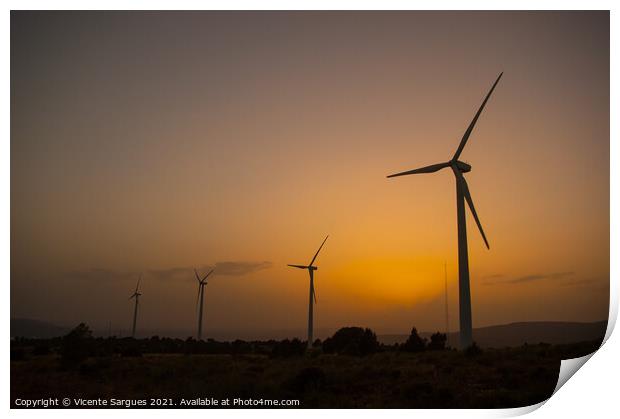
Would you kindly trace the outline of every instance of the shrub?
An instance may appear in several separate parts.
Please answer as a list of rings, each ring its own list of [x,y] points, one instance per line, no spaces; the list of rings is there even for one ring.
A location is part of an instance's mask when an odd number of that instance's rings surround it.
[[[418,334],[417,330],[414,326],[411,331],[410,335],[405,343],[401,347],[402,350],[409,352],[420,352],[426,350],[426,339],[421,338]]]
[[[298,372],[295,376],[288,381],[288,387],[293,391],[297,393],[302,393],[309,390],[315,390],[319,389],[324,385],[326,378],[324,371],[318,367],[307,367]]]
[[[122,348],[120,353],[122,357],[140,357],[142,356],[142,352],[140,347],[138,343],[131,342],[126,345]]]
[[[247,354],[252,353],[252,344],[248,342],[241,340],[237,339],[231,343],[231,353],[234,354]]]
[[[61,349],[61,359],[64,364],[81,362],[89,356],[92,349],[92,342],[93,340],[91,331],[85,323],[81,323],[65,336],[63,337]]]
[[[292,340],[287,339],[275,343],[271,352],[271,357],[281,357],[283,358],[295,356],[299,356],[303,355],[306,349],[306,345],[301,341],[296,338]]]
[[[45,355],[49,355],[51,352],[50,348],[47,344],[43,343],[40,343],[35,346],[33,350],[33,355],[38,356]]]
[[[335,353],[359,356],[365,356],[377,352],[379,348],[379,344],[375,333],[369,328],[364,329],[359,327],[347,327],[339,329],[332,337],[326,339],[323,343],[323,351],[326,353]]]
[[[13,361],[21,361],[25,359],[25,352],[23,348],[11,348],[10,353],[10,360]]]
[[[444,350],[446,347],[447,335],[439,332],[432,334],[430,340],[430,341],[428,345],[428,349],[431,350]]]
[[[476,356],[482,353],[482,349],[478,346],[476,342],[473,342],[470,346],[466,348],[465,353],[465,355],[470,356]]]

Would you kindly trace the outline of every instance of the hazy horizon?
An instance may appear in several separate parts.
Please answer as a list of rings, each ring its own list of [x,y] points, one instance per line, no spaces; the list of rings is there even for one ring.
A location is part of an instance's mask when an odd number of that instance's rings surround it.
[[[215,331],[267,333],[272,330],[306,330],[309,275],[285,264],[309,262],[325,235],[331,235],[317,260],[315,326],[320,331],[353,324],[385,333],[444,329],[444,261],[448,269],[450,330],[458,327],[457,247],[454,176],[448,171],[388,180],[388,174],[449,160],[485,94],[499,73],[505,73],[481,116],[461,157],[473,167],[466,177],[491,247],[487,251],[470,214],[467,219],[474,328],[520,321],[596,321],[607,318],[609,294],[609,12],[12,12],[11,22],[11,317],[33,318],[63,325],[84,322],[95,328],[130,328],[134,302],[129,300],[139,275],[143,275],[138,330],[195,329],[197,284],[192,269],[217,268],[205,291],[204,337]]]
[[[220,341],[233,341],[238,339],[250,341],[255,340],[268,340],[273,339],[277,340],[298,338],[304,342],[307,338],[307,329],[302,327],[291,329],[274,329],[255,330],[251,329],[243,330],[238,329],[232,330],[219,330],[209,329],[203,339],[212,339]],[[189,337],[195,337],[196,333],[195,328],[184,328],[180,327],[171,329],[137,329],[136,338],[150,338],[156,336],[160,337],[185,339]],[[95,337],[131,337],[131,325],[108,325],[87,325]],[[551,334],[558,332],[553,327],[559,324],[582,325],[588,325],[602,322],[606,323],[608,319],[599,319],[598,321],[584,322],[568,322],[549,320],[544,321],[514,322],[476,327],[474,331],[487,328],[506,327],[513,325],[527,324],[531,325],[542,324],[549,325]],[[327,328],[315,328],[314,333],[314,338],[323,340],[332,336],[340,327],[364,327],[359,325],[344,324],[337,327]],[[378,337],[409,336],[411,329],[403,330],[373,330]],[[63,333],[67,332],[79,324],[52,324],[63,329]],[[423,336],[437,332],[446,333],[441,329],[431,329],[427,330],[417,330]],[[38,319],[13,318],[10,320],[42,321]],[[458,335],[458,327],[454,327],[448,332],[454,335]],[[19,333],[11,333],[11,337],[22,337]],[[32,334],[25,337],[32,337],[37,335]]]

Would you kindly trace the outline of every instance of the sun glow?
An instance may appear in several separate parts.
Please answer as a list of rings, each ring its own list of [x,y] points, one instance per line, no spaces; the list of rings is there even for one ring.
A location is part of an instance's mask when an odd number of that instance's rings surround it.
[[[444,287],[443,262],[437,258],[425,256],[421,257],[399,258],[373,258],[354,260],[340,266],[332,273],[342,293],[347,292],[364,299],[381,301],[387,304],[412,304],[433,298],[443,292]]]

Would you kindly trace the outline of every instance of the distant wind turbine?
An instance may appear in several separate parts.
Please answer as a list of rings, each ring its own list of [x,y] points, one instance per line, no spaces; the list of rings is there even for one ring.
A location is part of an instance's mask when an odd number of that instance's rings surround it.
[[[207,278],[213,273],[213,269],[210,271],[201,279],[196,270],[194,268],[196,278],[198,282],[198,290],[197,305],[199,304],[198,326],[197,335],[197,340],[202,340],[202,328],[203,314],[204,292],[204,288],[207,283]]]
[[[462,350],[472,345],[472,325],[471,304],[466,227],[465,210],[464,204],[466,200],[487,248],[490,247],[476,212],[469,190],[468,186],[463,174],[471,171],[471,165],[458,160],[476,123],[488,100],[503,74],[500,73],[481,105],[463,136],[459,145],[454,155],[450,161],[432,165],[387,176],[389,178],[413,174],[432,173],[450,167],[455,175],[456,181],[458,239],[459,294],[460,345]]]
[[[133,297],[135,299],[134,310],[133,322],[132,331],[132,337],[135,338],[136,330],[136,324],[138,311],[139,301],[139,297],[143,294],[139,293],[139,287],[141,279],[141,276],[140,276],[137,283],[134,293],[129,297],[130,301]]]
[[[316,296],[314,288],[314,272],[319,268],[313,265],[318,255],[324,244],[329,236],[326,237],[319,248],[309,264],[307,265],[300,265],[288,264],[289,267],[293,267],[301,269],[307,269],[310,277],[309,298],[308,330],[308,340],[307,344],[309,348],[312,346],[313,340],[313,306],[316,302]]]

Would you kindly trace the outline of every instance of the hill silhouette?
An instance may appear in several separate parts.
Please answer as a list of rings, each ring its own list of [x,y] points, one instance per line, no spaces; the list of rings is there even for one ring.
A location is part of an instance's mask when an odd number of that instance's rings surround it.
[[[474,339],[480,347],[498,348],[540,343],[561,344],[597,340],[602,340],[606,330],[607,320],[595,322],[561,322],[557,321],[519,322],[501,325],[497,325],[473,329]],[[42,338],[51,338],[66,335],[72,328],[57,325],[43,321],[24,318],[11,318],[11,337]],[[404,343],[410,335],[407,334],[385,334],[376,336],[382,344]],[[448,336],[448,345],[456,348],[458,341],[458,332],[450,332]],[[429,339],[433,332],[419,332],[421,337]],[[183,338],[188,337],[182,333]]]
[[[10,330],[11,338],[18,336],[32,338],[51,338],[66,335],[70,330],[70,328],[56,325],[48,322],[25,318],[11,318],[10,323]]]
[[[583,323],[579,322],[559,322],[555,321],[521,322],[477,328],[473,328],[473,339],[481,347],[495,348],[519,346],[525,344],[536,344],[540,343],[559,344],[587,341],[602,340],[605,334],[607,323],[606,319],[605,321]],[[385,344],[404,343],[410,335],[404,334],[378,335],[378,340]],[[458,332],[450,332],[448,336],[448,345],[457,347],[458,339]],[[419,336],[430,339],[431,332],[421,332]]]

